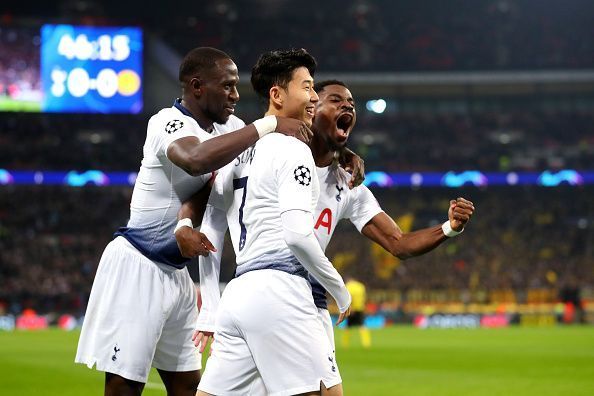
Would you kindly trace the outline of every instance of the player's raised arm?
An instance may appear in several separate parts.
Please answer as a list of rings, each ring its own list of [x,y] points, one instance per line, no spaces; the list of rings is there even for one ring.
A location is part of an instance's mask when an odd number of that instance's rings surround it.
[[[407,233],[403,233],[400,228],[386,213],[382,212],[373,217],[362,229],[361,231],[365,236],[379,244],[386,250],[398,258],[403,259],[421,255],[432,250],[438,246],[444,241],[462,232],[465,226],[474,212],[474,206],[472,202],[463,198],[450,201],[450,206],[448,212],[448,220],[443,224]]]
[[[296,119],[273,116],[266,116],[232,133],[229,133],[201,142],[195,137],[186,137],[176,140],[169,145],[167,155],[170,160],[188,173],[195,176],[204,174],[218,170],[229,163],[251,146],[259,139],[270,132],[277,132],[294,137],[307,143],[313,134],[304,122]]]
[[[179,68],[179,81],[182,87],[182,98],[174,104],[177,110],[197,123],[200,129],[199,133],[189,134],[186,130],[197,129],[193,122],[189,122],[193,128],[177,118],[170,119],[163,127],[168,136],[166,140],[167,146],[165,152],[169,160],[189,174],[195,176],[206,174],[218,170],[230,162],[267,133],[276,131],[308,141],[312,135],[306,124],[300,121],[271,116],[262,118],[247,126],[234,115],[236,105],[240,98],[237,88],[239,81],[239,75],[237,67],[231,58],[223,52],[210,48],[197,48],[186,55]],[[210,139],[209,133],[235,130],[235,133],[227,133]]]

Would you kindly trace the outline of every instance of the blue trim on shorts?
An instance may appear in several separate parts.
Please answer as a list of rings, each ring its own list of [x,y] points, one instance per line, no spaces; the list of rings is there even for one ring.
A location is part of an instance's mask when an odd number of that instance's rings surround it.
[[[129,227],[122,227],[114,234],[114,238],[118,236],[122,236],[142,254],[149,259],[153,261],[168,265],[177,269],[182,269],[192,260],[182,256],[173,233],[159,233],[155,239],[154,233],[149,232],[145,229]]]
[[[308,276],[308,281],[310,282],[312,289],[312,293],[316,307],[324,309],[328,309],[328,306],[326,290],[310,273]]]
[[[295,256],[291,255],[282,256],[276,255],[270,255],[270,257],[264,256],[252,261],[244,263],[238,266],[235,273],[235,277],[238,277],[248,272],[257,270],[270,269],[282,271],[292,275],[299,276],[307,280],[308,276],[308,272],[297,259]]]

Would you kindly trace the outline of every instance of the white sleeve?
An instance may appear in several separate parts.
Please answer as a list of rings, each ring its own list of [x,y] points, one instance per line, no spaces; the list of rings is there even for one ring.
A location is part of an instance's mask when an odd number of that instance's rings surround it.
[[[383,211],[373,194],[366,186],[362,185],[354,188],[352,191],[352,195],[349,207],[345,217],[350,219],[360,233],[362,228],[375,216]]]
[[[199,127],[190,121],[185,117],[173,114],[170,116],[157,119],[152,119],[149,124],[150,132],[152,135],[152,148],[157,156],[167,156],[167,152],[169,145],[174,141],[186,137],[191,136],[195,137],[201,141],[200,134],[206,134],[206,132],[202,131]]]
[[[196,330],[214,332],[215,324],[215,319],[220,299],[220,291],[219,282],[221,257],[224,244],[224,238],[227,228],[227,224],[225,212],[216,208],[209,204],[206,209],[200,231],[204,233],[218,251],[212,252],[207,257],[199,256],[199,263],[200,291],[201,292],[202,304],[196,325]]]
[[[224,211],[226,210],[225,206],[224,197],[224,188],[226,180],[228,177],[227,166],[217,172],[209,197],[208,204],[212,206],[217,209]]]
[[[313,212],[319,191],[314,190],[314,185],[318,183],[316,173],[316,167],[309,147],[293,138],[286,138],[292,140],[286,141],[286,148],[282,148],[279,154],[282,158],[278,163],[275,172],[275,176],[278,187],[278,199],[280,212],[297,209],[306,211]]]
[[[332,296],[336,301],[339,308],[340,312],[345,312],[351,304],[351,296],[345,286],[343,279],[330,262],[322,250],[313,232],[313,218],[311,214],[300,210],[289,210],[282,213],[281,217],[283,228],[285,241],[292,252],[309,273],[315,277],[320,283]]]

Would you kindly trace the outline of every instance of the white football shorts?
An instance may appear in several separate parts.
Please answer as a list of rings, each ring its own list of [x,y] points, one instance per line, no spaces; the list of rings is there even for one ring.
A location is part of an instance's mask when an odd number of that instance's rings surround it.
[[[328,310],[318,307],[318,318],[322,324],[325,330],[332,349],[332,357],[337,370],[333,371],[328,371],[326,379],[323,379],[324,384],[337,384],[342,382],[335,356],[335,347],[334,332],[331,317]],[[255,383],[251,385],[249,395],[266,395],[266,389],[261,377],[258,375]]]
[[[268,395],[291,395],[319,390],[321,381],[328,388],[341,383],[341,378],[334,360],[334,353],[313,301],[310,284],[306,279],[277,270],[265,269],[248,272],[231,281],[224,290],[218,309],[212,354],[209,358],[198,389],[214,395],[252,395],[261,393],[261,377]]]
[[[133,381],[146,383],[151,366],[165,371],[180,372],[199,370],[201,366],[200,354],[191,340],[198,314],[195,286],[186,268],[178,269],[151,261],[143,255],[124,238],[120,236],[109,243],[104,251],[94,280],[80,337],[75,362],[85,364],[90,368],[96,365],[97,370],[113,373]]]
[[[317,308],[318,314],[318,319],[323,326],[329,341],[331,347],[332,353],[332,358],[334,359],[334,363],[337,369],[334,375],[338,375],[337,379],[340,380],[340,375],[338,370],[338,366],[336,362],[335,351],[335,344],[334,331],[330,314],[328,310],[329,309]],[[330,381],[333,382],[337,380],[335,379]],[[340,383],[340,381],[336,383]]]

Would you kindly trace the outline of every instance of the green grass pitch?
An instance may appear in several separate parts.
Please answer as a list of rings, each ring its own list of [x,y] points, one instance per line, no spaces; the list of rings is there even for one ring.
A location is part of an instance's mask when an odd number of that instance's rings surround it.
[[[341,346],[342,330],[336,330],[337,356],[346,395],[521,395],[579,395],[594,396],[594,326],[534,328],[423,330],[398,326],[372,332],[372,348],[362,349],[356,332],[351,335],[351,345],[348,349]],[[73,362],[79,332],[65,332],[58,330],[0,332],[0,395],[102,395],[103,374]],[[162,384],[153,369],[143,395],[165,395]]]
[[[41,112],[41,103],[32,101],[19,101],[13,100],[5,96],[0,96],[0,111],[12,111],[35,112]]]

